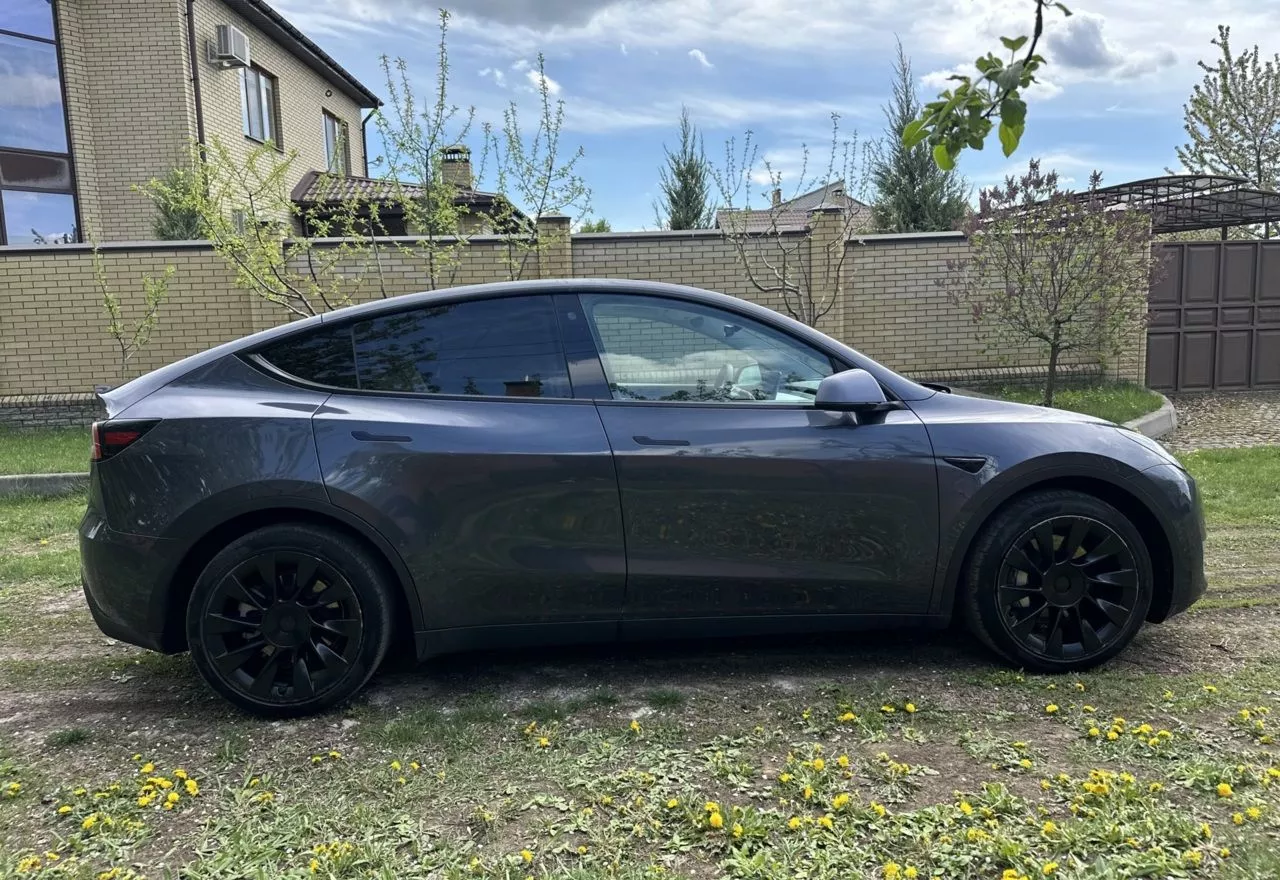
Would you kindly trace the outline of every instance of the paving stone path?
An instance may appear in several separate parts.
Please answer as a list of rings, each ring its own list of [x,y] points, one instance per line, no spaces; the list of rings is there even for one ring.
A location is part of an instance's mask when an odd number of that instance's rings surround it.
[[[1172,434],[1162,439],[1170,449],[1178,452],[1207,448],[1224,448],[1266,445],[1280,445],[1280,391],[1188,394],[1171,397],[1177,411],[1179,428]]]

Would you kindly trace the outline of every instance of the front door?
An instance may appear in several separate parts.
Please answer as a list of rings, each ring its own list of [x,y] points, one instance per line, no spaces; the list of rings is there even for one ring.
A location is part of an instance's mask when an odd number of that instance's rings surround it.
[[[938,543],[937,481],[930,442],[922,422],[906,407],[860,424],[852,416],[818,410],[812,404],[818,383],[835,368],[829,357],[782,331],[734,313],[678,299],[594,294],[579,297],[600,351],[607,389],[596,403],[614,453],[621,493],[628,561],[626,620],[850,614],[920,615],[927,611]]]

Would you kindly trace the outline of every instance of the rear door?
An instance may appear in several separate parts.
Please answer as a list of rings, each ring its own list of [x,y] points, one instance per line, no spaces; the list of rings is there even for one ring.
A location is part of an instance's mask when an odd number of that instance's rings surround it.
[[[938,544],[937,478],[930,441],[923,423],[907,407],[864,421],[814,408],[816,385],[836,367],[827,355],[781,331],[732,312],[674,298],[585,293],[579,297],[601,353],[603,381],[596,389],[599,410],[616,458],[626,533],[629,571],[624,630],[638,630],[638,622],[691,618],[754,618],[805,615],[918,615],[927,611]]]
[[[327,385],[341,385],[313,419],[321,469],[331,501],[370,522],[396,546],[415,578],[429,629],[516,624],[600,624],[600,636],[611,637],[621,610],[625,580],[625,560],[616,478],[607,439],[592,401],[574,399],[553,297],[540,295],[471,300],[392,313],[319,331],[312,344],[321,357],[296,345],[292,357],[277,354],[272,362],[288,372],[311,372]],[[323,366],[336,358],[338,370]]]

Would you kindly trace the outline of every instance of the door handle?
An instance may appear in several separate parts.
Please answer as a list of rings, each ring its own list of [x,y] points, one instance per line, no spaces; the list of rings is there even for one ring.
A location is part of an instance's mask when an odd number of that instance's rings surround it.
[[[404,435],[377,434],[361,430],[356,430],[351,432],[353,438],[360,441],[375,442],[411,442],[412,438]]]
[[[664,439],[654,438],[644,435],[636,435],[632,438],[638,445],[653,446],[663,446],[682,447],[690,445],[690,441],[679,439]]]

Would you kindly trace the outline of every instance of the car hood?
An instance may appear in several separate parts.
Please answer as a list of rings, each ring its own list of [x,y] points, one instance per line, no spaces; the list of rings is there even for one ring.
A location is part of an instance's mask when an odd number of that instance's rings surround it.
[[[960,422],[971,424],[991,423],[996,424],[1020,423],[1113,425],[1115,423],[1093,416],[1057,409],[959,393],[938,392],[924,401],[912,402],[911,407],[926,424],[942,424]]]

